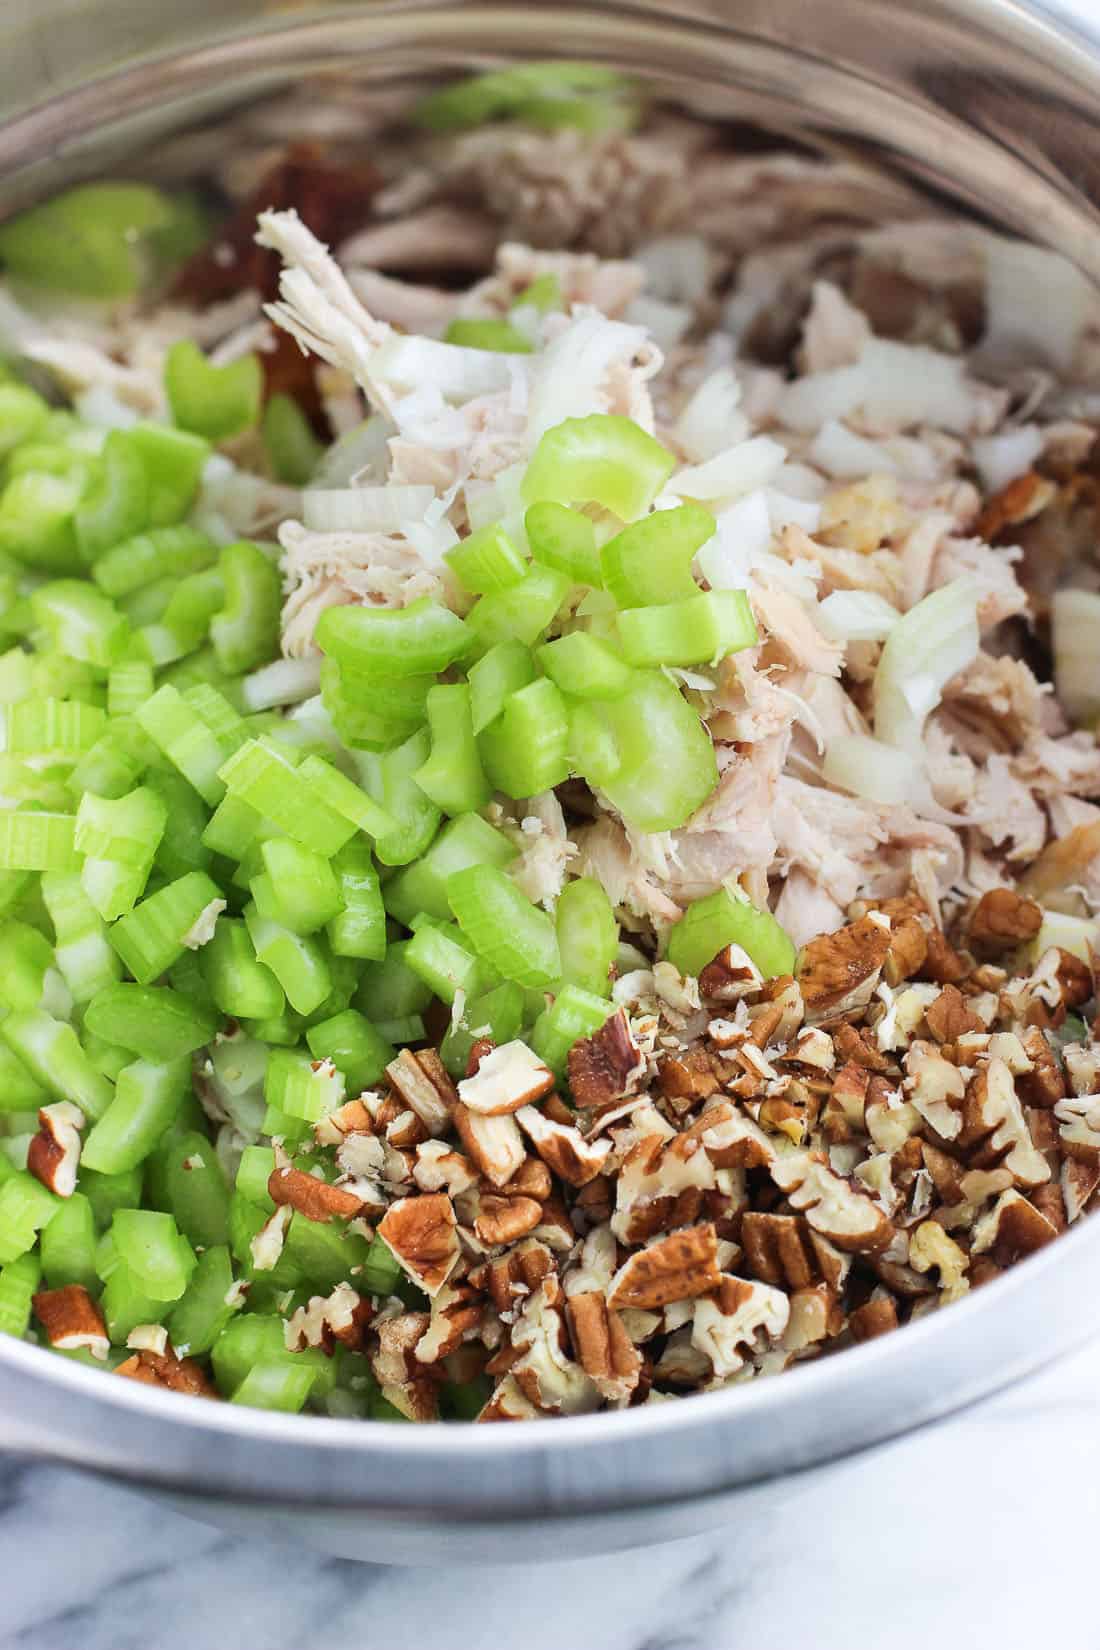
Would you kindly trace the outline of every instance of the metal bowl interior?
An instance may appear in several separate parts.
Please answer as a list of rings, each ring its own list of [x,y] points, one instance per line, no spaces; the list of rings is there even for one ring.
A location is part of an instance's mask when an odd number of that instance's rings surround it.
[[[426,75],[544,55],[580,57],[622,65],[702,114],[753,124],[826,149],[853,152],[989,220],[1060,249],[1100,281],[1100,132],[1092,116],[1100,83],[1100,47],[1010,0],[935,0],[916,8],[879,0],[730,0],[528,7],[506,4],[381,3],[276,7],[236,0],[173,5],[170,25],[156,7],[41,0],[0,24],[0,208],[7,210],[71,180],[123,166],[132,176],[156,166],[159,148],[186,130],[215,132],[231,113],[295,85],[354,81],[392,108]],[[1100,1300],[1093,1286],[1100,1227],[1089,1224],[955,1308],[884,1339],[767,1382],[624,1413],[502,1428],[410,1427],[276,1415],[193,1401],[102,1376],[33,1347],[0,1337],[0,1407],[4,1444],[165,1488],[258,1503],[354,1509],[399,1520],[476,1518],[502,1528],[521,1516],[551,1520],[665,1508],[806,1470],[924,1424],[1017,1378],[1100,1330]]]

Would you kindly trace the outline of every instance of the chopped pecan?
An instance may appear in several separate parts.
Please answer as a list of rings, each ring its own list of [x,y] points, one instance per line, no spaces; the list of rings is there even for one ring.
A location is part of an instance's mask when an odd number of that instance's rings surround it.
[[[582,1188],[601,1174],[611,1151],[610,1140],[586,1140],[572,1123],[566,1125],[550,1120],[536,1107],[524,1107],[516,1115],[517,1121],[532,1143],[539,1156],[554,1174],[571,1186]]]
[[[965,1081],[957,1067],[947,1060],[930,1044],[919,1040],[912,1043],[905,1056],[906,1076],[904,1086],[917,1113],[945,1141],[956,1140],[963,1127],[963,1104],[966,1090]]]
[[[340,1282],[327,1297],[315,1296],[293,1313],[284,1326],[284,1339],[289,1351],[299,1351],[309,1347],[318,1347],[331,1357],[337,1343],[357,1350],[362,1346],[367,1325],[372,1315],[371,1302],[362,1296],[347,1282]]]
[[[459,1104],[454,1109],[452,1121],[466,1152],[481,1174],[495,1186],[503,1187],[521,1167],[526,1155],[519,1129],[512,1115],[482,1116]]]
[[[629,1336],[617,1311],[608,1307],[603,1293],[596,1291],[570,1294],[566,1304],[566,1315],[576,1355],[582,1367],[605,1399],[616,1404],[626,1403],[638,1385],[642,1361]]]
[[[532,1240],[519,1245],[507,1254],[492,1261],[487,1268],[486,1288],[498,1313],[502,1315],[512,1310],[520,1297],[532,1293],[553,1270],[553,1258],[550,1251],[544,1244]]]
[[[843,1324],[843,1316],[834,1293],[825,1282],[795,1290],[789,1297],[789,1315],[787,1327],[782,1338],[782,1345],[790,1353],[800,1352],[839,1333]]]
[[[43,1327],[50,1345],[61,1350],[87,1349],[98,1359],[106,1359],[109,1349],[109,1340],[102,1314],[82,1285],[71,1284],[55,1289],[36,1292],[32,1298],[34,1313]]]
[[[84,1124],[84,1114],[71,1102],[61,1101],[43,1107],[38,1112],[39,1129],[29,1142],[26,1167],[50,1191],[63,1198],[71,1197],[76,1189],[81,1143],[80,1132]]]
[[[551,1274],[526,1298],[512,1333],[512,1343],[522,1354],[512,1366],[511,1375],[531,1402],[541,1410],[569,1414],[583,1413],[598,1407],[601,1395],[595,1383],[582,1367],[568,1355],[564,1315],[565,1301],[556,1278]]]
[[[607,1298],[611,1307],[656,1308],[674,1301],[694,1298],[717,1289],[721,1281],[717,1258],[717,1236],[712,1224],[705,1223],[664,1236],[630,1256],[612,1281]]]
[[[1061,1166],[1060,1185],[1067,1224],[1072,1224],[1085,1213],[1100,1184],[1100,1162],[1086,1162],[1074,1157],[1067,1157]]]
[[[1025,1053],[1031,1065],[1031,1070],[1017,1075],[1017,1087],[1023,1099],[1033,1106],[1052,1108],[1066,1096],[1066,1082],[1056,1056],[1044,1033],[1039,1027],[1029,1026],[1023,1031],[1021,1039]]]
[[[864,917],[831,934],[819,936],[804,947],[799,959],[799,979],[808,1022],[815,1023],[866,1005],[874,994],[890,945],[890,932],[870,917]]]
[[[378,1233],[409,1277],[431,1297],[438,1294],[459,1260],[460,1248],[454,1209],[450,1197],[440,1192],[399,1199],[390,1206],[378,1227]]]
[[[902,919],[892,931],[883,969],[884,977],[889,985],[895,986],[919,973],[925,962],[928,951],[928,931],[918,916],[909,916]]]
[[[363,1211],[363,1200],[353,1193],[329,1184],[310,1173],[283,1164],[275,1168],[269,1177],[267,1191],[277,1207],[287,1205],[312,1221],[325,1222],[335,1218],[353,1219]]]
[[[477,1417],[479,1423],[523,1420],[537,1418],[542,1412],[526,1396],[512,1375],[507,1373],[496,1388],[488,1401]]]
[[[708,1098],[718,1090],[720,1085],[707,1049],[700,1047],[692,1047],[679,1052],[662,1056],[657,1065],[657,1080],[662,1094],[667,1098],[680,1098],[692,1101]]]
[[[1003,1266],[1031,1253],[1057,1237],[1059,1229],[1017,1190],[1009,1189],[1002,1193],[991,1211],[976,1222],[972,1233],[971,1254],[976,1255],[989,1251],[997,1264]]]
[[[644,1134],[628,1151],[620,1169],[616,1190],[616,1211],[611,1223],[616,1236],[626,1243],[639,1243],[661,1230],[690,1223],[698,1216],[703,1192],[716,1186],[715,1168],[698,1135],[689,1130],[668,1140],[658,1134]]]
[[[526,1196],[542,1203],[551,1196],[553,1189],[552,1179],[549,1171],[545,1164],[537,1158],[527,1157],[516,1173],[501,1189],[502,1195],[506,1197]]]
[[[759,1167],[768,1165],[774,1158],[775,1146],[764,1131],[748,1114],[729,1101],[722,1100],[712,1105],[684,1132],[686,1136],[699,1139],[714,1168]]]
[[[734,1375],[744,1365],[747,1355],[777,1342],[788,1326],[789,1302],[784,1291],[765,1283],[724,1276],[714,1294],[696,1301],[693,1314],[692,1345],[709,1358],[715,1379],[722,1380]]]
[[[1059,1124],[1059,1136],[1062,1149],[1066,1156],[1079,1159],[1088,1164],[1100,1164],[1100,1095],[1066,1097],[1055,1104],[1053,1115]]]
[[[994,956],[1028,942],[1038,934],[1043,920],[1042,908],[1038,903],[1008,888],[997,888],[985,892],[981,897],[970,919],[968,934],[969,944],[977,956]]]
[[[873,1199],[864,1191],[834,1172],[824,1158],[802,1149],[776,1159],[769,1167],[772,1177],[797,1211],[805,1213],[810,1226],[824,1236],[839,1249],[857,1253],[874,1253],[885,1247],[893,1235],[893,1226]]]
[[[848,1326],[854,1341],[861,1343],[889,1332],[898,1327],[897,1311],[893,1299],[887,1294],[875,1292],[868,1301],[849,1314]]]
[[[728,945],[701,971],[698,980],[701,996],[721,1002],[735,1001],[761,986],[761,974],[740,946]]]
[[[949,1205],[957,1204],[963,1200],[962,1182],[963,1170],[958,1160],[927,1141],[921,1141],[921,1147],[924,1166],[931,1178],[937,1194],[941,1201]]]
[[[416,1053],[405,1049],[386,1067],[387,1076],[402,1100],[417,1116],[430,1136],[439,1136],[446,1131],[458,1097],[454,1086],[434,1051],[427,1050]]]
[[[161,1354],[148,1351],[140,1351],[116,1367],[115,1374],[175,1392],[212,1399],[220,1396],[198,1361],[187,1357],[178,1357],[172,1351]]]
[[[574,1043],[568,1053],[568,1074],[570,1088],[578,1107],[588,1108],[606,1105],[627,1094],[636,1078],[644,1072],[644,1061],[635,1042],[624,1010],[620,1009],[608,1018],[597,1032]]]
[[[542,1097],[554,1088],[554,1075],[523,1041],[515,1040],[494,1048],[482,1058],[475,1074],[460,1081],[457,1096],[471,1112],[485,1117],[512,1113]]]
[[[274,1268],[282,1254],[288,1227],[294,1211],[290,1204],[286,1203],[277,1207],[250,1240],[249,1247],[253,1267],[257,1271],[269,1271]]]
[[[1068,1223],[1062,1190],[1060,1186],[1051,1182],[1035,1188],[1028,1194],[1030,1203],[1043,1215],[1047,1218],[1058,1233],[1064,1231]]]
[[[1014,478],[987,498],[973,530],[978,537],[988,543],[993,543],[1001,532],[1029,520],[1046,508],[1057,492],[1056,484],[1033,470],[1029,470]]]
[[[419,1189],[426,1192],[445,1191],[453,1198],[477,1184],[478,1174],[467,1157],[437,1139],[430,1139],[418,1146],[413,1178]]]
[[[890,1069],[890,1064],[885,1054],[878,1049],[870,1032],[865,1029],[860,1030],[846,1022],[841,1021],[835,1028],[832,1034],[837,1056],[845,1063],[859,1065],[873,1073],[884,1073]]]
[[[414,1149],[430,1138],[420,1118],[410,1108],[400,1112],[385,1126],[385,1137],[388,1143],[400,1150]]]
[[[925,1010],[925,1020],[932,1035],[939,1044],[955,1044],[960,1037],[969,1032],[981,1032],[984,1024],[973,1011],[967,1000],[954,985],[945,985],[935,1000]]]
[[[776,1214],[749,1210],[741,1218],[741,1238],[747,1267],[763,1282],[790,1290],[804,1288],[817,1282],[820,1272],[805,1216]]]
[[[339,1146],[349,1134],[371,1134],[374,1130],[373,1118],[363,1100],[358,1098],[347,1102],[317,1122],[313,1131],[316,1144],[324,1146]]]
[[[477,1334],[482,1324],[482,1308],[469,1285],[453,1286],[447,1283],[432,1300],[429,1327],[415,1344],[415,1359],[420,1364],[433,1365],[453,1356],[468,1338]]]
[[[865,1112],[871,1073],[864,1067],[853,1062],[841,1067],[834,1077],[822,1118],[822,1128],[828,1142],[838,1143],[848,1140],[855,1134],[863,1135],[866,1131]]]
[[[911,1233],[909,1243],[909,1263],[918,1273],[925,1273],[935,1267],[938,1271],[941,1291],[950,1298],[955,1298],[967,1290],[968,1284],[965,1276],[969,1263],[969,1256],[948,1235],[941,1224],[933,1220],[925,1220]]]
[[[1004,1060],[994,1058],[974,1075],[967,1087],[964,1109],[964,1125],[956,1142],[964,1151],[980,1144],[981,1150],[972,1160],[977,1168],[990,1168],[1001,1165],[1011,1173],[1016,1184],[1029,1188],[1051,1179],[1050,1168],[1042,1154],[1035,1148],[1016,1090],[1012,1074]]]
[[[923,978],[942,985],[959,983],[967,974],[967,964],[947,940],[942,930],[934,926],[926,935],[927,947],[925,960],[920,971]]]
[[[370,1356],[371,1367],[385,1398],[411,1420],[435,1420],[438,1410],[438,1383],[425,1365],[417,1359],[417,1348],[430,1326],[429,1314],[417,1312],[407,1312],[378,1322],[376,1332],[378,1345]]]
[[[480,1201],[480,1209],[474,1223],[474,1229],[479,1240],[491,1248],[510,1244],[532,1232],[540,1224],[542,1217],[542,1204],[531,1197],[521,1196],[510,1197],[492,1194],[483,1194]]]

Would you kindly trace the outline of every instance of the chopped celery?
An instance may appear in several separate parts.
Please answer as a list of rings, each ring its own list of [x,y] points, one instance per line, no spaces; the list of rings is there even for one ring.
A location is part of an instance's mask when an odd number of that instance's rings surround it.
[[[793,973],[797,951],[788,936],[772,915],[723,888],[693,903],[669,934],[668,957],[681,974],[697,976],[727,945],[736,944],[744,950],[765,977]]]

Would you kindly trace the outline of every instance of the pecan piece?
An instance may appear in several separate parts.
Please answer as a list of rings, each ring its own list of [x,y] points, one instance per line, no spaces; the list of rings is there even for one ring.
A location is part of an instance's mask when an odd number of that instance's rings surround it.
[[[987,498],[974,528],[975,534],[987,543],[993,543],[998,535],[1008,526],[1017,526],[1039,514],[1055,497],[1057,489],[1054,483],[1032,469],[1014,478]]]
[[[402,1100],[417,1115],[429,1136],[437,1136],[446,1132],[457,1098],[457,1092],[434,1050],[425,1050],[418,1053],[405,1049],[386,1067],[387,1076]]]
[[[522,1354],[512,1366],[511,1374],[530,1401],[540,1409],[569,1414],[583,1413],[598,1408],[601,1395],[595,1383],[581,1366],[568,1355],[564,1316],[564,1300],[557,1278],[550,1274],[525,1301],[519,1318],[512,1331],[512,1343]]]
[[[744,950],[737,945],[731,944],[718,953],[701,971],[698,981],[701,996],[721,1002],[735,1001],[758,988],[762,982],[761,975]]]
[[[928,951],[928,932],[918,916],[904,917],[892,931],[883,969],[885,980],[890,986],[895,986],[919,973],[925,962]]]
[[[366,1328],[373,1311],[370,1301],[362,1296],[347,1282],[340,1282],[327,1297],[315,1296],[293,1313],[284,1326],[285,1343],[289,1351],[299,1351],[309,1347],[319,1347],[330,1357],[333,1353],[337,1342],[354,1350],[363,1345]]]
[[[479,1212],[474,1223],[474,1230],[480,1241],[489,1247],[498,1247],[513,1243],[532,1232],[542,1221],[542,1204],[533,1198],[524,1196],[507,1197],[502,1195],[486,1194],[481,1197]]]
[[[267,1191],[277,1208],[285,1205],[301,1213],[305,1218],[317,1222],[325,1222],[335,1218],[350,1219],[360,1214],[364,1207],[362,1199],[350,1192],[328,1183],[309,1173],[284,1164],[275,1168],[269,1177]]]
[[[1012,1072],[1003,1060],[994,1058],[972,1078],[967,1087],[962,1128],[957,1143],[964,1151],[981,1144],[981,1151],[972,1159],[976,1168],[990,1168],[1001,1165],[1011,1173],[1016,1184],[1028,1188],[1044,1183],[1051,1178],[1051,1170],[1043,1155],[1036,1149],[1016,1091]]]
[[[770,1165],[770,1171],[775,1184],[787,1194],[792,1207],[805,1214],[809,1224],[839,1249],[857,1253],[875,1253],[886,1247],[893,1235],[893,1227],[876,1202],[864,1191],[834,1172],[824,1158],[807,1150],[790,1152]]]
[[[996,888],[985,892],[981,897],[970,919],[968,937],[970,946],[977,955],[987,957],[1011,950],[1035,937],[1041,928],[1043,915],[1041,905],[1009,888]]]
[[[885,1054],[878,1050],[871,1033],[866,1029],[858,1029],[846,1022],[840,1022],[832,1033],[836,1055],[846,1064],[860,1065],[872,1073],[883,1073],[889,1069],[889,1062]]]
[[[715,1379],[722,1380],[736,1374],[746,1361],[746,1355],[779,1341],[787,1328],[790,1308],[787,1296],[782,1290],[761,1282],[752,1282],[724,1275],[714,1295],[696,1301],[693,1314],[692,1345],[709,1359]]]
[[[61,1101],[43,1107],[38,1111],[39,1130],[29,1142],[26,1165],[29,1172],[51,1191],[63,1198],[70,1198],[76,1189],[81,1143],[80,1131],[85,1123],[84,1114],[71,1102]]]
[[[88,1349],[96,1359],[106,1359],[109,1349],[109,1340],[102,1314],[82,1285],[70,1284],[57,1289],[36,1292],[32,1298],[33,1311],[44,1329],[50,1346],[64,1350]]]
[[[705,1047],[692,1047],[675,1054],[664,1055],[658,1063],[657,1072],[658,1086],[665,1097],[693,1101],[708,1098],[718,1090],[720,1085]]]
[[[538,1418],[542,1412],[527,1397],[513,1376],[507,1373],[494,1391],[489,1400],[476,1418],[479,1423],[514,1421]]]
[[[629,1337],[618,1312],[608,1306],[603,1295],[595,1290],[571,1295],[566,1304],[566,1315],[578,1360],[605,1400],[618,1404],[625,1403],[637,1387],[641,1371],[641,1358]]]
[[[644,1070],[644,1063],[630,1030],[625,1011],[620,1009],[609,1017],[597,1032],[574,1043],[568,1054],[569,1085],[578,1107],[589,1108],[608,1104],[628,1094],[633,1082]]]
[[[452,1121],[467,1154],[482,1175],[498,1188],[506,1185],[522,1166],[526,1155],[520,1131],[512,1115],[484,1116],[471,1111],[460,1103],[455,1107]]]
[[[933,1037],[940,1044],[955,1044],[966,1032],[983,1032],[983,1024],[957,987],[949,984],[943,987],[938,996],[925,1010],[925,1020]]]
[[[390,1206],[376,1230],[409,1277],[431,1297],[437,1294],[452,1272],[459,1258],[460,1246],[454,1209],[450,1199],[445,1193],[438,1192],[399,1199]]]
[[[161,1354],[148,1351],[140,1351],[116,1367],[115,1374],[175,1392],[216,1400],[220,1395],[200,1364],[195,1359],[178,1357],[172,1351]]]
[[[991,1211],[976,1222],[972,1232],[971,1253],[977,1255],[989,1251],[997,1265],[1006,1266],[1044,1246],[1058,1236],[1058,1227],[1017,1190],[1009,1189],[1002,1193]]]
[[[941,929],[935,926],[926,935],[927,944],[925,961],[920,971],[923,978],[942,985],[957,983],[967,975],[967,966],[964,960],[949,942]]]
[[[611,1307],[654,1308],[663,1306],[672,1301],[695,1298],[718,1288],[722,1278],[717,1259],[717,1237],[713,1224],[705,1223],[660,1237],[648,1247],[631,1255],[613,1279],[607,1295]]]
[[[496,1116],[515,1112],[539,1099],[554,1087],[554,1075],[523,1041],[516,1040],[495,1047],[480,1060],[476,1073],[460,1081],[457,1092],[460,1100],[471,1112],[483,1116]]]
[[[848,1325],[854,1341],[861,1343],[896,1329],[898,1325],[896,1306],[891,1296],[876,1293],[865,1303],[849,1314]]]
[[[890,931],[869,917],[865,917],[830,934],[817,937],[804,947],[799,959],[798,975],[808,1022],[815,1023],[866,1005],[874,994],[891,942]]]
[[[1032,1070],[1017,1075],[1017,1086],[1023,1098],[1033,1106],[1053,1109],[1066,1095],[1067,1090],[1064,1076],[1056,1056],[1042,1029],[1032,1026],[1023,1031],[1021,1041]]]
[[[572,1123],[565,1125],[550,1120],[536,1107],[524,1107],[516,1115],[517,1121],[533,1144],[537,1153],[553,1174],[573,1187],[583,1187],[601,1174],[611,1151],[610,1140],[586,1140]]]
[[[553,1270],[553,1259],[549,1249],[542,1243],[531,1241],[519,1246],[506,1255],[493,1260],[488,1267],[485,1286],[497,1312],[502,1315],[514,1308],[520,1296],[532,1293]]]
[[[763,1282],[789,1289],[805,1288],[817,1282],[819,1271],[805,1216],[783,1215],[749,1210],[744,1213],[741,1222],[741,1240],[748,1269]]]

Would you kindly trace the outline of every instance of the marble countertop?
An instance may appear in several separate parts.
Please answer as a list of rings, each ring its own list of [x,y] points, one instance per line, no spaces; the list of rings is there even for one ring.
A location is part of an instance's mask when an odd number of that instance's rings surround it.
[[[126,1491],[73,1472],[0,1457],[0,1650],[284,1650],[374,1650],[560,1650],[563,1643],[599,1650],[921,1650],[940,1641],[1016,1650],[1062,1642],[1081,1650],[1100,1650],[1100,1626],[1083,1587],[1068,1578],[1093,1575],[1100,1508],[1100,1348],[1100,1343],[963,1415],[845,1466],[777,1513],[667,1546],[546,1566],[406,1570],[354,1563],[260,1540],[243,1541],[197,1524]]]

